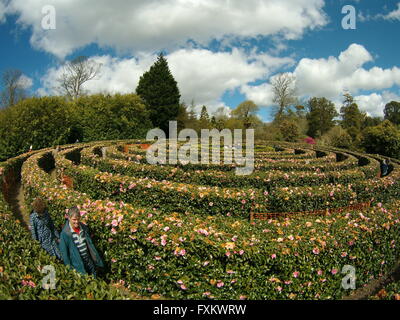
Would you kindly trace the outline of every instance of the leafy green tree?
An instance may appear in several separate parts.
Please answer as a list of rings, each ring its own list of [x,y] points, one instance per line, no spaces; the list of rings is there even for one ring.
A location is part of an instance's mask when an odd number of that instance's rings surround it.
[[[387,120],[388,120],[397,125],[400,125],[400,102],[392,101],[387,104],[386,105],[384,111],[384,119]]]
[[[177,83],[169,69],[168,63],[163,54],[160,54],[156,62],[151,66],[150,70],[144,73],[141,77],[135,92],[140,96],[148,107],[150,112],[150,118],[154,126],[158,127],[168,133],[169,121],[176,120],[179,112],[180,95]]]
[[[259,108],[253,101],[249,100],[243,102],[235,109],[231,112],[233,118],[243,121],[244,129],[248,129],[253,126],[260,121],[256,115],[259,110]]]
[[[385,120],[379,125],[375,127],[370,127],[364,130],[363,138],[361,144],[365,149],[367,153],[379,154],[400,159],[400,130],[396,128],[394,124],[388,120]]]
[[[374,117],[366,116],[363,123],[362,128],[364,129],[368,127],[372,127],[377,126],[383,122],[382,118],[378,117]]]
[[[207,129],[211,128],[210,116],[209,115],[207,109],[207,107],[203,105],[201,111],[199,123],[200,123],[200,128],[203,129]]]
[[[279,125],[279,128],[283,138],[283,140],[290,142],[296,142],[299,137],[299,128],[296,123],[295,121],[286,120],[282,120]]]
[[[332,128],[320,138],[324,145],[325,144],[329,146],[334,146],[332,147],[348,149],[352,146],[352,139],[348,132],[340,126],[335,126]]]
[[[320,137],[331,129],[334,125],[334,118],[338,116],[335,106],[332,102],[325,98],[320,98],[314,97],[309,100],[308,105],[308,112],[306,117],[308,124],[308,129],[307,134],[313,138]]]
[[[358,106],[355,102],[353,97],[348,93],[344,94],[345,99],[343,105],[341,109],[341,118],[342,116],[341,126],[349,133],[352,138],[354,145],[358,145],[361,139],[362,126],[364,122],[366,117],[365,113],[360,111]]]

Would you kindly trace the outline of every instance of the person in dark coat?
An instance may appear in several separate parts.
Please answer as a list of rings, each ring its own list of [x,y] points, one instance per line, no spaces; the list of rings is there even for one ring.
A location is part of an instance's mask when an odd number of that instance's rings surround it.
[[[381,163],[381,177],[385,177],[388,173],[388,171],[389,167],[387,162],[385,158]]]
[[[64,264],[72,267],[81,274],[88,274],[96,276],[96,267],[104,267],[104,264],[90,237],[89,231],[87,226],[80,222],[80,211],[76,206],[68,210],[68,219],[61,233],[60,243],[59,246]]]
[[[61,260],[61,254],[58,247],[59,240],[60,236],[58,231],[56,230],[53,222],[48,212],[46,204],[42,199],[38,198],[34,200],[32,205],[33,209],[32,213],[30,215],[30,227],[33,239],[39,241],[43,249],[47,251],[50,255],[55,256]]]

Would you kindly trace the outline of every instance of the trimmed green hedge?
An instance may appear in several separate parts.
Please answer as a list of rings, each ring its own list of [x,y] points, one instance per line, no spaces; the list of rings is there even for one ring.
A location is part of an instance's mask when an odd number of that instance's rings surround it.
[[[166,180],[183,183],[223,187],[259,188],[271,192],[275,187],[293,186],[316,185],[334,183],[339,183],[343,184],[357,181],[365,178],[365,174],[357,169],[317,173],[308,171],[302,172],[291,172],[290,175],[283,171],[272,170],[265,172],[260,171],[247,176],[237,176],[234,171],[227,172],[210,170],[185,171],[185,168],[159,165],[158,166],[142,163],[140,164],[124,160],[102,159],[99,155],[99,148],[88,148],[82,151],[82,164],[94,167],[101,171],[141,178],[147,178],[158,180]]]
[[[391,244],[400,242],[400,212],[396,209],[400,203],[396,202],[391,206],[380,205],[361,213],[349,212],[321,217],[308,216],[282,220],[258,221],[254,225],[231,217],[213,216],[198,216],[173,213],[161,213],[156,210],[135,208],[127,203],[104,200],[95,201],[73,190],[64,189],[37,166],[38,155],[24,163],[23,172],[24,183],[29,187],[29,196],[45,195],[51,206],[51,212],[57,221],[63,221],[63,210],[73,205],[80,205],[84,219],[95,234],[94,242],[105,255],[106,263],[110,265],[111,271],[108,276],[113,279],[122,279],[144,293],[156,292],[176,299],[338,299],[349,293],[341,287],[342,278],[341,271],[344,265],[355,266],[358,287],[390,269],[400,254]]]

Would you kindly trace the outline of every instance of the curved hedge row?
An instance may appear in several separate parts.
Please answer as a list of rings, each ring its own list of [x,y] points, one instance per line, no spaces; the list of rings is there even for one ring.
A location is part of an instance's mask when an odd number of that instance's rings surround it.
[[[265,159],[261,162],[255,162],[255,172],[274,170],[278,170],[287,172],[292,171],[315,171],[320,172],[346,170],[355,169],[358,165],[358,159],[349,155],[342,155],[345,157],[341,161],[337,161],[338,155],[336,154],[328,154],[325,158],[305,159],[286,159],[283,161],[271,159]],[[185,164],[187,165],[178,164],[173,166],[174,167],[184,168],[186,171],[209,170],[214,170],[226,172],[232,171],[236,168],[236,164],[207,164],[209,165],[201,164]],[[107,157],[119,160],[126,160],[138,163],[147,164],[145,154],[129,155],[119,151],[115,148],[111,147],[107,149]],[[163,166],[171,166],[166,164]]]
[[[275,187],[293,186],[316,185],[334,183],[346,183],[355,182],[358,180],[365,179],[365,174],[357,169],[346,170],[342,171],[323,172],[299,171],[288,174],[284,171],[272,170],[265,172],[260,171],[247,176],[237,176],[234,171],[227,172],[212,170],[196,170],[195,172],[187,171],[183,167],[163,166],[156,166],[143,163],[138,164],[130,161],[123,160],[103,159],[98,155],[99,151],[94,148],[88,148],[82,151],[82,164],[94,167],[102,171],[141,178],[147,177],[151,179],[160,180],[167,180],[175,182],[203,185],[222,187],[238,187],[257,188],[266,190],[270,193]]]
[[[319,217],[297,217],[293,219],[273,220],[253,224],[230,217],[216,216],[200,217],[170,212],[166,214],[152,209],[138,209],[126,203],[106,200],[95,201],[76,191],[65,188],[55,181],[38,166],[38,161],[42,154],[31,158],[24,164],[23,171],[24,182],[29,188],[30,196],[41,194],[50,202],[51,212],[56,221],[63,221],[65,208],[79,204],[84,219],[95,234],[94,243],[104,252],[106,262],[110,267],[109,278],[124,279],[126,283],[143,292],[156,292],[174,298],[202,299],[206,298],[229,299],[337,299],[348,293],[341,287],[342,276],[340,272],[344,265],[353,265],[357,271],[357,286],[361,286],[380,274],[388,271],[398,257],[398,251],[392,246],[400,240],[400,213],[396,208],[400,202],[396,202],[391,206],[379,205],[362,213],[350,212]]]
[[[266,189],[240,189],[211,187],[172,182],[165,180],[161,181],[147,178],[138,178],[101,171],[94,168],[81,165],[75,166],[60,155],[57,159],[57,166],[65,171],[67,175],[73,177],[76,182],[76,186],[81,192],[86,192],[96,199],[100,199],[110,195],[114,199],[121,199],[127,202],[143,206],[150,205],[168,211],[188,212],[210,214],[234,214],[240,216],[247,217],[252,204],[257,212],[293,212],[319,210],[331,207],[344,207],[359,202],[372,201],[377,202],[386,200],[399,194],[398,170],[391,175],[381,179],[356,180],[346,184],[329,184],[313,186],[287,187],[277,187],[270,191]]]

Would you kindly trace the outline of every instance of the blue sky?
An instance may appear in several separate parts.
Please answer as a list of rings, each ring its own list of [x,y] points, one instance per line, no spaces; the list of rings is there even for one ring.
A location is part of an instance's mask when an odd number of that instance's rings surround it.
[[[62,71],[61,62],[83,54],[102,64],[101,74],[84,87],[89,93],[102,92],[120,93],[134,92],[140,75],[149,68],[159,51],[165,51],[172,71],[179,84],[183,100],[189,104],[193,101],[199,107],[205,103],[211,113],[220,108],[229,109],[248,99],[255,101],[261,108],[259,115],[265,121],[271,121],[273,109],[271,82],[278,73],[289,72],[296,78],[297,91],[301,100],[305,101],[312,96],[325,96],[340,106],[343,90],[348,90],[355,96],[360,108],[373,116],[381,116],[385,104],[392,100],[400,100],[400,64],[398,60],[400,25],[400,1],[352,0],[269,0],[259,1],[163,0],[114,1],[112,6],[107,0],[68,1],[56,0],[0,0],[0,34],[1,38],[0,71],[12,68],[20,69],[28,79],[29,91],[34,95],[56,94],[57,78]],[[351,4],[356,10],[356,30],[342,29],[342,7]],[[45,5],[52,5],[55,10],[56,30],[42,30],[42,19],[48,17],[42,10]]]

